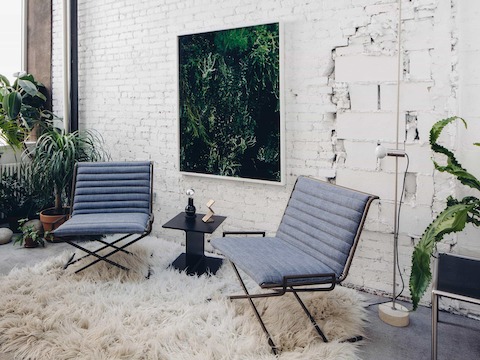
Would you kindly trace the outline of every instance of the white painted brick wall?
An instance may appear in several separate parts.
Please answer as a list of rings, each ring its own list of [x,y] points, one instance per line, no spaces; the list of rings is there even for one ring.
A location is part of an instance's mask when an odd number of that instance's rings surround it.
[[[400,89],[400,108],[402,111],[411,110],[425,111],[433,109],[430,93],[430,89],[434,84],[430,81],[428,82],[410,82],[401,84]],[[385,84],[380,86],[381,110],[390,111],[394,112],[396,108],[397,92],[397,84]]]
[[[336,128],[338,136],[341,138],[350,139],[358,139],[371,141],[394,142],[396,137],[395,127],[390,125],[395,122],[395,113],[377,111],[373,110],[369,112],[343,112],[337,114]],[[358,124],[362,124],[362,126],[358,126]]]
[[[396,66],[397,62],[395,58],[391,56],[379,56],[360,54],[348,55],[337,57],[335,59],[335,80],[343,82],[364,82],[396,81]]]
[[[421,50],[419,51],[412,51],[408,52],[408,80],[431,80],[431,58],[429,50]]]
[[[155,161],[155,234],[176,241],[183,240],[183,233],[161,229],[161,224],[183,209],[186,201],[184,191],[192,186],[196,191],[196,206],[202,212],[205,204],[210,198],[216,199],[215,210],[228,218],[216,235],[223,229],[264,229],[271,234],[275,232],[296,177],[302,174],[335,179],[336,183],[381,195],[381,201],[374,203],[348,281],[358,286],[390,292],[392,287],[392,252],[394,159],[388,158],[378,161],[373,156],[378,139],[388,147],[395,147],[397,56],[397,0],[281,0],[194,0],[158,1],[136,0],[103,1],[79,0],[79,18],[80,126],[100,131],[115,160],[150,159]],[[183,176],[178,171],[176,57],[176,37],[181,34],[263,23],[281,20],[284,24],[284,62],[286,149],[286,186],[278,186]],[[410,156],[409,183],[410,191],[402,212],[400,235],[400,264],[408,277],[412,244],[410,235],[419,235],[424,227],[443,206],[446,197],[459,187],[448,176],[433,172],[427,134],[433,122],[458,111],[475,121],[479,119],[480,74],[477,70],[480,57],[477,38],[479,7],[475,1],[403,1],[400,140],[404,138],[406,112],[416,115],[415,129],[410,129],[406,149]],[[53,0],[53,103],[56,113],[62,114],[61,0]],[[461,145],[467,164],[479,174],[478,155]],[[469,247],[479,233],[471,230],[462,239],[462,246]],[[469,142],[480,141],[475,131],[462,134]],[[459,135],[453,130],[450,143],[459,147]],[[479,131],[479,121],[471,127]]]
[[[352,84],[349,86],[350,102],[351,104],[350,109],[353,111],[370,111],[373,109],[379,109],[379,103],[378,99],[379,89],[378,85],[373,83],[367,84]]]
[[[371,156],[372,145],[371,142],[361,141],[356,141],[344,140],[344,146],[346,154],[346,160],[344,166],[350,169],[362,169],[368,171],[375,171],[377,164],[377,160],[375,156]]]

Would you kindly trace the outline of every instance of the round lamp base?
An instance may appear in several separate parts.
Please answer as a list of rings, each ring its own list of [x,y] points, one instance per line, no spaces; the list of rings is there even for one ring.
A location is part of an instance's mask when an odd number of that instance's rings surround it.
[[[398,327],[405,327],[409,325],[409,313],[407,308],[397,303],[395,305],[395,309],[393,306],[393,302],[388,303],[380,304],[378,308],[379,316],[382,321],[390,325]]]

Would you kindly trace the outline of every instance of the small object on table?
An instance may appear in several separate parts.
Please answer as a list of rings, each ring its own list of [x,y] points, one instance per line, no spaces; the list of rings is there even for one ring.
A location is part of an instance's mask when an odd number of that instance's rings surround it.
[[[223,260],[220,258],[206,256],[204,252],[204,233],[212,234],[222,223],[227,217],[215,215],[215,222],[205,223],[200,220],[206,214],[198,214],[198,217],[191,218],[187,218],[183,211],[161,226],[164,228],[176,229],[185,231],[186,239],[186,251],[178,256],[170,266],[182,271],[185,270],[190,275],[194,274],[199,275],[206,273],[215,274],[222,264]]]
[[[211,200],[208,201],[206,205],[208,209],[207,212],[207,213],[202,219],[202,221],[206,223],[212,222],[214,221],[213,214],[214,216],[214,212],[211,208],[215,202],[212,198]]]
[[[185,208],[185,216],[190,219],[192,219],[196,217],[196,209],[194,205],[193,198],[193,196],[195,193],[194,189],[188,189],[186,192],[187,197],[188,195],[188,203],[186,207]]]

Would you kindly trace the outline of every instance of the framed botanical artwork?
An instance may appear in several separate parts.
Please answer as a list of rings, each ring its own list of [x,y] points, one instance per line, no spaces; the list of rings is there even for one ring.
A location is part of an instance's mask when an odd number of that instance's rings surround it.
[[[280,23],[266,24],[178,36],[179,147],[180,171],[185,174],[220,177],[232,179],[283,184],[284,164],[282,92],[281,60],[282,56]]]

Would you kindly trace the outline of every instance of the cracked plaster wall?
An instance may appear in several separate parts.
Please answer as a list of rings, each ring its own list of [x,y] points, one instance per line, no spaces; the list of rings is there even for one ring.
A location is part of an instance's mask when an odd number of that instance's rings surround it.
[[[309,175],[377,194],[382,198],[371,210],[347,283],[370,290],[388,293],[392,290],[392,253],[394,161],[390,158],[379,161],[374,158],[374,149],[378,140],[387,147],[394,147],[397,67],[397,0],[266,0],[262,1],[250,0],[189,0],[167,1],[127,0],[96,2],[92,0],[79,0],[79,47],[80,127],[100,130],[115,160],[150,159],[155,161],[155,234],[174,241],[183,241],[179,232],[162,229],[160,225],[184,208],[184,190],[191,187],[195,189],[198,208],[211,198],[216,200],[215,211],[228,217],[220,230],[241,229],[265,229],[270,235],[275,232],[297,175]],[[177,165],[176,52],[176,35],[268,22],[281,21],[284,25],[284,114],[286,134],[286,186],[275,186],[180,176]],[[402,18],[400,136],[411,159],[400,226],[400,267],[406,281],[409,275],[410,256],[414,242],[435,214],[442,209],[445,197],[456,190],[455,182],[446,175],[433,172],[427,133],[434,121],[457,112],[459,88],[458,59],[458,26],[458,0],[403,0]],[[61,0],[53,0],[53,107],[57,113],[62,113],[61,80]],[[452,129],[444,141],[453,146],[459,146],[457,129]],[[472,50],[465,46],[462,51],[470,54]],[[464,90],[477,87],[478,81]],[[475,28],[473,16],[468,23]],[[469,17],[468,11],[463,10],[462,16]]]
[[[332,100],[337,106],[334,141],[342,143],[343,163],[337,163],[336,182],[379,194],[382,198],[376,205],[360,247],[361,260],[355,262],[352,272],[355,282],[376,288],[390,293],[392,268],[387,260],[392,255],[393,228],[395,159],[373,160],[371,151],[377,141],[390,148],[396,147],[396,101],[397,19],[393,14],[398,4],[380,5],[371,14],[370,21],[356,28],[348,38],[348,45],[335,48],[332,53],[335,63],[335,70],[332,74],[333,92]],[[458,21],[458,3],[454,1],[427,1],[403,2],[401,55],[399,135],[400,147],[405,149],[410,158],[410,165],[405,177],[405,186],[399,230],[399,260],[400,270],[408,286],[412,248],[428,223],[444,208],[447,195],[461,195],[463,188],[449,176],[433,171],[428,141],[430,127],[437,120],[463,112],[459,108],[459,91],[467,94],[479,84],[478,73],[466,73],[471,62],[478,59],[478,46],[472,49],[473,31],[467,33],[462,44],[464,50],[459,62],[459,27],[471,29],[474,16],[468,15],[464,7],[460,15],[471,20]],[[478,173],[478,154],[465,152],[465,139],[478,142],[457,126],[450,126],[441,140],[450,148],[454,149]],[[469,253],[480,248],[473,238],[478,235],[478,229],[469,228],[466,233],[460,235],[460,246],[455,246],[458,235],[448,236],[438,250]],[[446,301],[443,306],[466,312],[465,305]],[[468,104],[465,112],[478,120],[479,111]],[[399,159],[400,183],[406,170],[406,159]],[[355,270],[362,268],[372,268],[373,263],[378,275]],[[459,80],[458,65],[465,63],[464,77]],[[428,292],[423,301],[429,302]],[[399,279],[397,289],[403,287]]]

